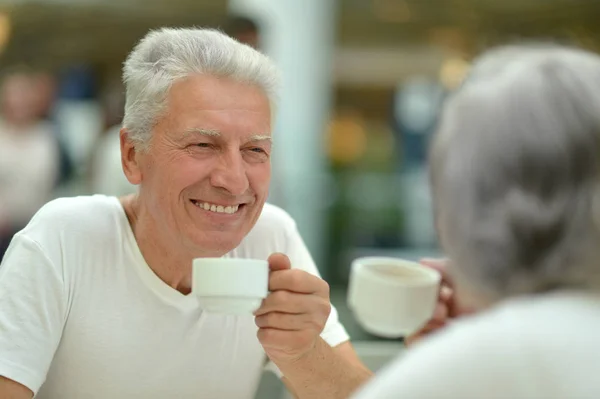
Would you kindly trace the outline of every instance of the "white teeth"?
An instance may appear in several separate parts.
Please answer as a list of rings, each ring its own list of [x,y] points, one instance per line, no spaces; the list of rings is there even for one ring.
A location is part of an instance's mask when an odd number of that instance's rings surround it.
[[[237,211],[239,207],[238,205],[234,206],[228,206],[214,205],[207,203],[202,203],[194,202],[194,204],[200,208],[205,210],[214,212],[219,213],[234,214],[232,213],[238,212]]]

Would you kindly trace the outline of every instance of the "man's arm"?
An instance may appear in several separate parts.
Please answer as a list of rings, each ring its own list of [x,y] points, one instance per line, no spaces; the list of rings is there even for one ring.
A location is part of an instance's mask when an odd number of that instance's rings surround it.
[[[313,350],[290,364],[280,364],[279,368],[284,373],[283,381],[290,392],[297,398],[347,398],[362,385],[371,378],[372,372],[365,367],[358,357],[350,342],[345,342],[333,348],[320,338]]]
[[[0,377],[0,398],[7,399],[29,399],[33,397],[33,392],[24,386],[14,381],[1,376]]]
[[[35,236],[42,226],[38,226],[15,236],[0,266],[0,376],[4,377],[0,386],[0,398],[11,397],[31,397],[31,392],[36,393],[44,381],[60,340],[66,319],[68,287],[65,287],[62,266],[52,262],[37,240],[31,239],[30,232]],[[23,396],[21,386],[28,387]],[[19,387],[14,387],[17,382]]]
[[[345,340],[334,348],[321,337],[332,309],[329,299],[329,286],[324,280],[303,270],[291,269],[290,259],[281,254],[274,254],[268,258],[271,271],[269,279],[269,288],[271,292],[256,312],[255,322],[259,328],[257,336],[267,355],[283,374],[284,381],[298,398],[311,398],[328,399],[345,398],[359,386],[368,379],[371,374],[360,361],[350,343]]]

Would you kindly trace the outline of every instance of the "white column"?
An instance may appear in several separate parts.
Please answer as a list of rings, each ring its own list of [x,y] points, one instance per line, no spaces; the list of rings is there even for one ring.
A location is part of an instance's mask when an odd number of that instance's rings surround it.
[[[254,19],[260,24],[261,49],[272,58],[283,72],[283,91],[275,123],[274,138],[273,177],[270,202],[282,207],[293,216],[308,247],[323,273],[328,266],[320,264],[324,254],[326,235],[325,213],[333,191],[325,163],[323,144],[324,131],[330,114],[332,78],[331,74],[334,49],[336,10],[336,0],[230,0],[229,9],[232,14],[244,15]]]

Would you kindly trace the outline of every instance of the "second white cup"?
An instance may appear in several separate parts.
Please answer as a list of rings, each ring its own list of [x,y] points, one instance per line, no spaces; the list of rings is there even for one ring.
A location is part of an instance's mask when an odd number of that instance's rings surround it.
[[[366,257],[357,259],[352,263],[348,295],[348,304],[359,324],[367,331],[375,335],[387,338],[396,338],[408,336],[424,326],[433,315],[437,301],[441,277],[437,271],[423,266],[417,263],[396,258],[378,257]]]

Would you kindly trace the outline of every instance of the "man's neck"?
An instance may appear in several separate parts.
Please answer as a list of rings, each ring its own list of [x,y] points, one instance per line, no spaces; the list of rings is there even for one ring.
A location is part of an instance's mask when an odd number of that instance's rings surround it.
[[[124,209],[141,253],[150,268],[164,283],[186,295],[191,292],[192,270],[193,255],[189,255],[178,240],[171,240],[161,234],[156,222],[145,208],[136,195],[131,195],[126,197],[121,197],[120,201]]]

